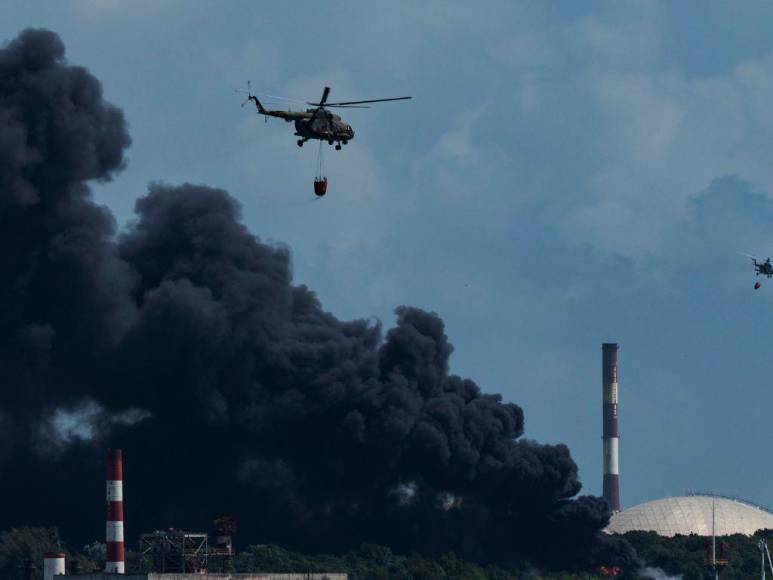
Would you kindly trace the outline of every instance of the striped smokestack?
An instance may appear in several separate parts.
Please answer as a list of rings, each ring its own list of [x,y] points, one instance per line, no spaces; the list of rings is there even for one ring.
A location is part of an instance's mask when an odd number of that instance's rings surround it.
[[[618,431],[618,374],[617,361],[618,343],[602,343],[602,377],[603,399],[603,496],[614,513],[620,511],[618,444],[619,440]]]
[[[122,450],[111,450],[108,456],[106,468],[106,504],[107,508],[106,527],[106,558],[105,573],[124,574],[125,570],[124,521],[122,475]]]

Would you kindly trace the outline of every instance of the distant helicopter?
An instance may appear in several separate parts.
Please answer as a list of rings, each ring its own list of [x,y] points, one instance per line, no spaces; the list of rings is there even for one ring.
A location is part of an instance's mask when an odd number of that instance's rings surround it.
[[[766,258],[764,261],[760,262],[758,257],[748,254],[743,254],[751,259],[753,263],[757,277],[761,274],[769,278],[773,278],[773,265],[770,257]]]
[[[748,254],[740,253],[748,257],[752,260],[757,277],[761,274],[769,278],[773,277],[773,265],[770,256],[761,262],[758,257]],[[758,280],[754,285],[754,289],[757,290],[761,287],[761,283]]]
[[[326,108],[370,108],[362,105],[369,103],[404,100],[411,99],[411,96],[403,97],[329,103],[326,102],[330,92],[330,87],[324,87],[323,93],[319,102],[304,102],[314,107],[302,112],[295,112],[288,110],[270,110],[265,108],[257,97],[251,91],[251,86],[248,80],[248,97],[242,105],[243,106],[249,101],[253,101],[259,114],[283,119],[287,122],[295,121],[295,135],[299,137],[297,144],[301,148],[306,141],[313,139],[327,141],[331,146],[336,142],[335,149],[339,150],[354,138],[354,132],[351,126],[343,121],[340,116],[327,111]]]

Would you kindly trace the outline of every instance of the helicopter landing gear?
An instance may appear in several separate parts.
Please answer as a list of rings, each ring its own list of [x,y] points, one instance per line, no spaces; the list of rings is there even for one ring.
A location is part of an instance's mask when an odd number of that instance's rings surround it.
[[[340,143],[338,143],[335,145],[335,149],[337,150],[341,150],[342,146]]]
[[[329,145],[333,145],[334,141],[333,139],[329,139],[328,142]]]
[[[348,144],[348,140],[343,140],[342,143],[343,145],[347,145]]]
[[[299,139],[297,142],[298,147],[302,147],[303,145],[308,139]]]

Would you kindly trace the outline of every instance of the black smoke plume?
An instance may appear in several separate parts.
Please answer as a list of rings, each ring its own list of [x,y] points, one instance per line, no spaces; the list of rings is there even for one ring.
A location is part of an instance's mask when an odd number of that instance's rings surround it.
[[[241,224],[239,204],[223,190],[196,185],[154,185],[136,204],[137,220],[118,236],[111,212],[91,201],[88,180],[108,180],[124,165],[124,152],[130,142],[122,112],[103,100],[101,85],[86,69],[67,64],[59,36],[45,30],[26,30],[0,50],[0,369],[2,380],[0,410],[0,529],[22,524],[53,524],[78,542],[103,536],[103,461],[107,447],[124,448],[128,542],[144,531],[165,527],[204,529],[215,512],[233,512],[239,519],[239,542],[273,542],[305,550],[340,550],[368,541],[431,554],[449,550],[480,560],[528,559],[554,565],[626,561],[630,549],[598,534],[610,515],[602,500],[588,496],[572,499],[580,490],[575,463],[564,445],[541,445],[523,438],[523,410],[448,372],[451,349],[439,316],[406,306],[397,309],[397,324],[383,335],[380,325],[361,320],[341,321],[323,309],[312,290],[292,284],[289,249],[262,243]]]

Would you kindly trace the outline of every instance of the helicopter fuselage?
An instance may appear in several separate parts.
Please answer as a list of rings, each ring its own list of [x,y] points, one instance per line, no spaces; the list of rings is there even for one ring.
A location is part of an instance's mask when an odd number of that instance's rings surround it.
[[[773,277],[773,264],[771,264],[770,257],[763,262],[757,262],[755,258],[753,261],[757,275],[763,274],[769,278]]]
[[[353,139],[354,132],[351,126],[343,121],[339,115],[331,113],[324,109],[308,109],[303,112],[268,110],[263,109],[262,114],[283,119],[287,122],[294,122],[295,128],[295,135],[305,140],[314,139],[345,143]]]
[[[299,118],[294,120],[295,125],[296,135],[305,139],[315,139],[347,143],[354,137],[354,132],[350,125],[344,122],[339,115],[334,114],[324,110],[319,110],[315,115],[314,108],[306,111],[307,118]]]

